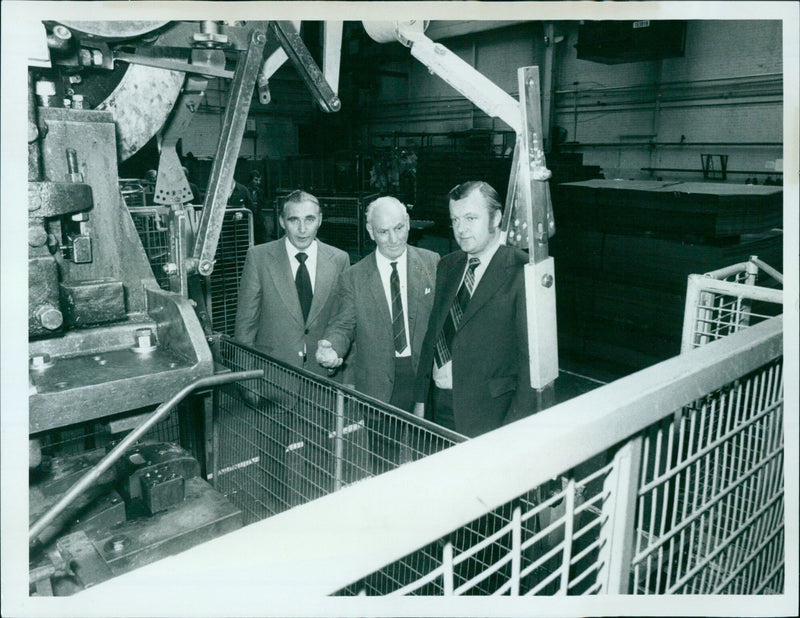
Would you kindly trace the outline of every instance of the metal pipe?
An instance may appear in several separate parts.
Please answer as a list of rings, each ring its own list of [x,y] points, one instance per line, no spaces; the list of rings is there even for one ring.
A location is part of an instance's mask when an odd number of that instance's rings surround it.
[[[750,261],[761,269],[777,281],[778,283],[783,284],[783,275],[778,271],[764,262],[756,256],[751,256]]]
[[[162,419],[178,405],[189,393],[198,388],[215,386],[241,380],[253,379],[263,377],[263,370],[251,370],[217,375],[200,378],[183,388],[161,405],[140,425],[130,433],[64,494],[65,495],[29,528],[29,542],[34,542],[46,527],[56,519],[72,502],[82,494],[106,472],[124,453],[127,449],[156,423]]]
[[[703,170],[682,168],[667,168],[645,167],[641,167],[641,171],[664,171],[677,172],[698,173],[702,173]],[[731,170],[724,170],[728,174],[755,174],[771,176],[772,175],[781,175],[784,173],[770,170],[765,171]],[[620,144],[622,147],[624,144]]]

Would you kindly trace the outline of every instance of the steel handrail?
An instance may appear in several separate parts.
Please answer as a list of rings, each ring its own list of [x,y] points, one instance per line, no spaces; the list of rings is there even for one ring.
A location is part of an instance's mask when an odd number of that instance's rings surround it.
[[[199,388],[216,386],[232,382],[263,377],[263,370],[251,370],[203,377],[198,379],[184,387],[168,400],[160,405],[149,417],[123,439],[77,482],[42,516],[29,528],[29,543],[33,543],[50,523],[54,521],[64,510],[98,480],[125,452],[131,445],[150,429],[153,425],[161,420],[170,412],[190,393]]]

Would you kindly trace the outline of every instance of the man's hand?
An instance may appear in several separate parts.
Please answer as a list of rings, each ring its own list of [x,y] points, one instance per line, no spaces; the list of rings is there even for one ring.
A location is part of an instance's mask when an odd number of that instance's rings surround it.
[[[414,407],[413,412],[416,416],[420,418],[424,418],[424,412],[425,404],[420,402],[414,404]]]
[[[343,363],[343,359],[339,357],[336,351],[332,348],[332,344],[325,339],[318,341],[318,347],[316,353],[316,360],[318,364],[329,369],[337,368]]]

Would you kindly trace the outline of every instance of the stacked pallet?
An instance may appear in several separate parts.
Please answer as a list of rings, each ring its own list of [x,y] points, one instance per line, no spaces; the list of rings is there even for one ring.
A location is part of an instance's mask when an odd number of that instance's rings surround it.
[[[553,186],[553,206],[558,232],[549,245],[556,262],[559,341],[565,353],[578,353],[638,369],[679,354],[687,275],[702,273],[747,260],[753,254],[780,269],[782,250],[782,194],[781,187],[647,181],[590,180]]]

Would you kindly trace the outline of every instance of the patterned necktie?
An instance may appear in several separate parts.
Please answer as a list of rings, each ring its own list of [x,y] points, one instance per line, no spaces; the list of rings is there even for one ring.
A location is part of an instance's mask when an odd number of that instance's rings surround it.
[[[453,338],[460,324],[469,301],[474,291],[475,283],[474,271],[480,263],[479,258],[470,258],[464,278],[444,323],[436,344],[435,353],[435,360],[437,367],[441,367],[451,360],[451,347]]]
[[[407,346],[407,340],[405,326],[405,322],[403,310],[399,276],[397,269],[397,261],[391,262],[392,270],[390,276],[390,282],[391,304],[394,345],[396,353],[401,353]]]
[[[308,256],[305,252],[299,252],[295,256],[299,263],[295,278],[295,283],[302,312],[304,321],[307,319],[312,301],[313,294],[309,272],[305,264]]]

